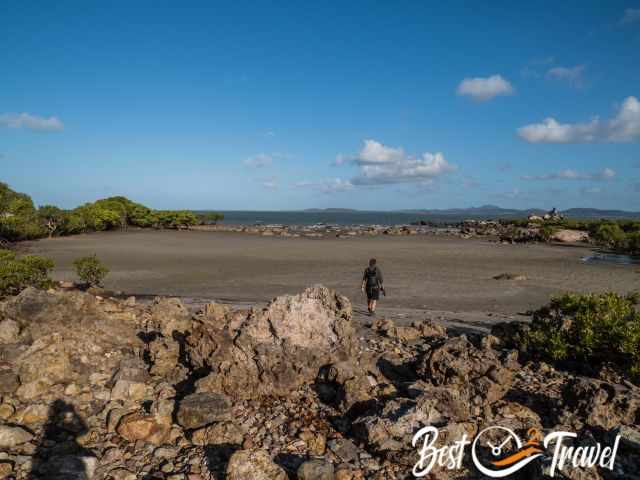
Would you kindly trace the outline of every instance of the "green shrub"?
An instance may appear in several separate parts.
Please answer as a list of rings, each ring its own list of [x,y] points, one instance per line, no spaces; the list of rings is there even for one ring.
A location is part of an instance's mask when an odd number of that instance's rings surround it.
[[[92,286],[99,286],[110,270],[99,260],[95,254],[93,255],[79,258],[74,261],[74,265],[76,269],[76,272],[80,280]]]
[[[637,294],[623,296],[613,293],[600,294],[568,294],[552,299],[551,303],[534,313],[532,322],[524,338],[520,338],[521,348],[536,357],[549,360],[568,360],[592,363],[612,362],[635,377],[640,377],[640,314],[634,309],[639,299]]]
[[[625,233],[619,224],[606,222],[600,224],[596,229],[593,235],[594,240],[599,244],[609,248],[620,249],[624,247],[625,241]]]
[[[539,231],[539,235],[542,241],[549,243],[556,230],[553,226],[549,225],[544,225],[540,227]]]
[[[14,252],[7,250],[0,250],[0,296],[15,295],[30,286],[43,289],[48,288],[53,284],[48,275],[54,266],[53,261],[47,258],[38,256],[30,255],[18,258]]]

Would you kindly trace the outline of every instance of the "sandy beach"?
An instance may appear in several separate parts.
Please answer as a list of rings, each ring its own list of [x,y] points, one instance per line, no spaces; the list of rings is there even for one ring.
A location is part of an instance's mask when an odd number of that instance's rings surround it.
[[[196,303],[213,300],[238,305],[263,303],[278,295],[298,292],[311,285],[322,284],[341,292],[351,299],[358,315],[366,308],[359,288],[362,271],[369,257],[377,257],[384,272],[388,296],[381,301],[379,315],[386,315],[402,322],[427,315],[445,322],[482,328],[485,324],[516,317],[547,302],[551,295],[568,291],[606,291],[626,292],[640,287],[640,277],[635,267],[584,263],[580,259],[592,252],[588,246],[556,245],[504,245],[486,240],[468,240],[449,237],[388,237],[336,239],[273,238],[234,233],[220,233],[189,231],[130,231],[91,234],[26,243],[29,252],[50,256],[56,263],[54,278],[62,280],[74,279],[72,263],[76,257],[96,253],[111,270],[104,286],[135,295],[160,295],[185,297]],[[500,273],[523,274],[528,280],[518,281],[492,279]]]

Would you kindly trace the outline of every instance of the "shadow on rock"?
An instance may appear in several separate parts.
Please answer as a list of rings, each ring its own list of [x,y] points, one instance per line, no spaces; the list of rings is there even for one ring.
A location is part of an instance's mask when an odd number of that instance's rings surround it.
[[[61,400],[55,400],[49,407],[48,419],[44,427],[43,435],[34,455],[32,469],[27,478],[34,480],[46,479],[51,480],[87,480],[91,478],[97,465],[97,460],[90,451],[78,444],[77,438],[88,433],[88,427],[75,410],[74,406]]]
[[[212,476],[217,480],[224,480],[226,470],[229,460],[233,454],[235,452],[241,449],[240,445],[230,444],[220,444],[218,445],[208,445],[205,449],[205,455],[208,469]]]

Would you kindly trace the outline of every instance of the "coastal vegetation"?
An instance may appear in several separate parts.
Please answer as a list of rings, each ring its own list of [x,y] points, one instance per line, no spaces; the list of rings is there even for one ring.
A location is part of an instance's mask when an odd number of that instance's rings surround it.
[[[508,343],[531,356],[543,360],[556,362],[561,361],[575,362],[596,366],[609,363],[626,372],[634,378],[640,378],[640,312],[636,309],[640,298],[638,293],[625,296],[609,292],[608,293],[566,294],[553,298],[549,304],[534,312],[530,324],[519,324],[519,328],[504,335]]]
[[[54,262],[50,259],[44,257],[32,255],[28,255],[18,258],[14,251],[4,250],[0,250],[0,297],[12,295],[16,295],[29,286],[44,289],[53,285],[49,275],[54,266]]]
[[[109,272],[109,269],[99,260],[95,254],[94,255],[78,258],[73,263],[78,276],[81,281],[91,286],[100,286],[103,280]]]
[[[130,227],[166,229],[177,229],[188,228],[194,225],[214,223],[224,218],[222,214],[211,212],[197,214],[186,210],[154,210],[121,196],[107,198],[84,204],[72,210],[65,210],[52,205],[44,205],[37,208],[32,200],[27,194],[15,192],[6,184],[0,182],[0,238],[10,242],[48,237],[70,235],[98,231],[125,229]]]
[[[524,228],[532,224],[539,227],[539,236],[544,241],[549,241],[558,230],[577,230],[589,232],[589,238],[598,246],[620,253],[626,253],[634,255],[640,255],[640,221],[627,219],[613,220],[607,219],[589,220],[561,219],[559,220],[504,220],[500,223],[507,227],[519,227]]]

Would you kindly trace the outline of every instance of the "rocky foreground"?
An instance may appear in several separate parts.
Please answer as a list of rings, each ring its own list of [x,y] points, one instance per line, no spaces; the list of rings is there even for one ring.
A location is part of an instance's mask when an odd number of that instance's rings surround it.
[[[597,379],[559,371],[546,364],[519,361],[517,351],[505,348],[497,336],[470,338],[448,334],[442,326],[425,321],[403,328],[381,318],[367,332],[357,332],[352,323],[350,300],[324,287],[315,287],[295,296],[278,297],[262,309],[235,310],[213,303],[191,313],[179,300],[159,298],[150,304],[138,304],[134,298],[115,299],[84,292],[28,289],[0,303],[0,478],[33,479],[232,479],[298,479],[302,480],[409,479],[419,453],[410,443],[415,432],[425,424],[440,427],[439,445],[451,444],[466,433],[470,438],[487,426],[500,425],[513,429],[524,439],[529,429],[577,431],[579,443],[610,443],[616,434],[622,437],[614,468],[563,469],[562,474],[571,479],[605,478],[640,479],[640,388],[605,368]],[[436,466],[429,478],[482,478],[466,455],[460,469],[446,470]],[[549,467],[546,460],[511,478],[543,478]]]

